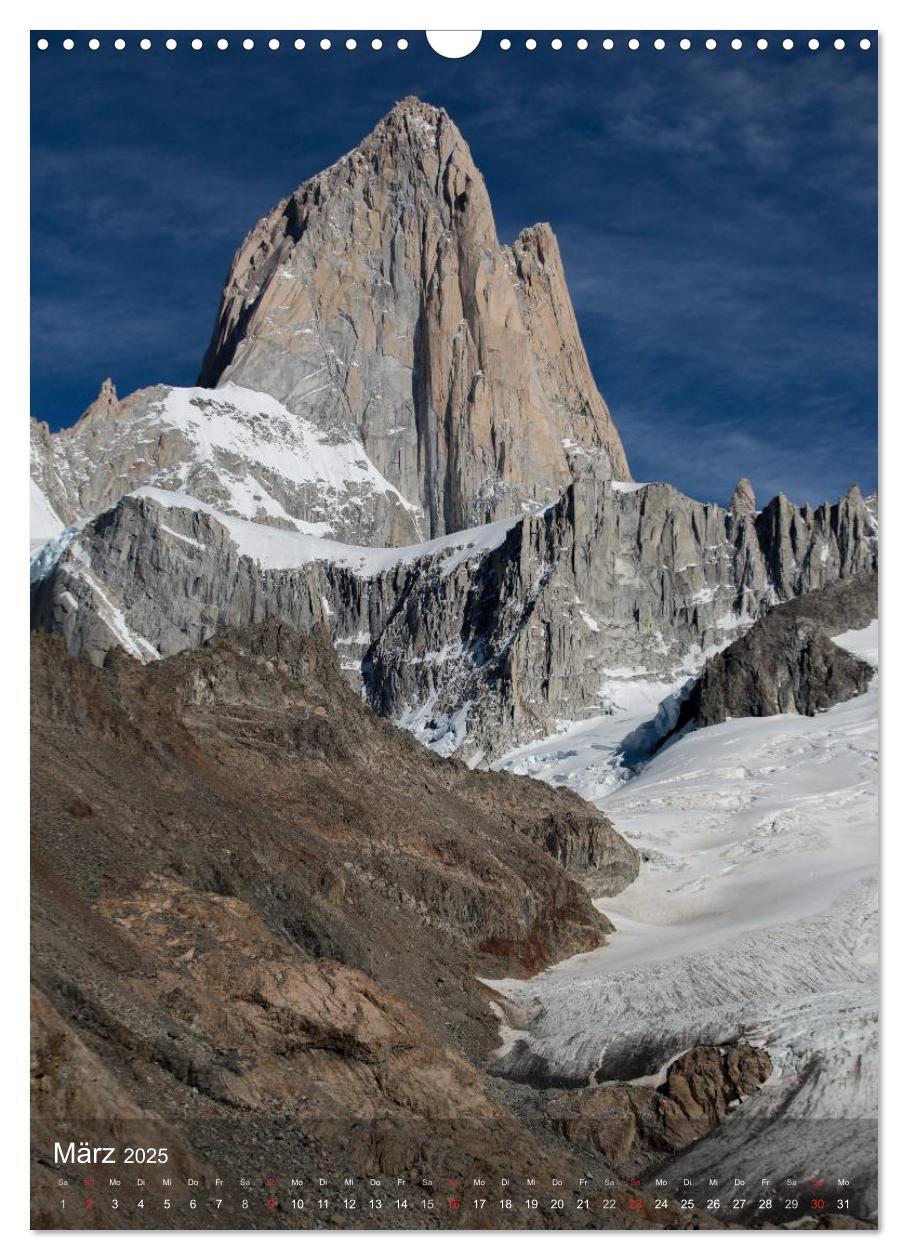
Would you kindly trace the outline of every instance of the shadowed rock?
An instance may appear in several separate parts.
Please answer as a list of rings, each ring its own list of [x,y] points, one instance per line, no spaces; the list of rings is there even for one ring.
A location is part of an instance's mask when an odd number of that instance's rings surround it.
[[[766,1051],[746,1044],[731,1046],[697,1046],[670,1063],[664,1083],[656,1088],[631,1084],[606,1084],[579,1090],[564,1091],[548,1105],[548,1115],[559,1132],[573,1143],[599,1152],[623,1175],[632,1178],[653,1170],[711,1132],[725,1117],[730,1107],[756,1091],[768,1079],[773,1067]]]
[[[771,610],[736,642],[708,661],[681,709],[675,730],[713,725],[732,717],[769,716],[784,713],[798,713],[811,716],[864,692],[875,675],[874,667],[834,643],[829,636],[866,627],[877,615],[877,584],[875,574],[858,576],[806,594]]]

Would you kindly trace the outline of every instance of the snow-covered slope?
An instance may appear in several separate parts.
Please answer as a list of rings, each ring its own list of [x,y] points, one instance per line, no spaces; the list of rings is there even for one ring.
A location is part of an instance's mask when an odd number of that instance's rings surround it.
[[[559,732],[549,738],[517,747],[496,761],[492,768],[541,779],[555,787],[568,787],[596,803],[628,781],[674,725],[683,698],[706,659],[723,649],[721,641],[703,650],[691,649],[667,677],[641,667],[604,669],[598,697],[607,712],[600,716],[562,723]],[[727,633],[735,628],[729,618]]]
[[[112,386],[106,385],[99,399],[72,428],[51,434],[43,424],[32,426],[32,477],[51,508],[67,524],[98,513],[143,484],[187,493],[227,513],[289,530],[299,529],[345,541],[403,543],[420,541],[422,516],[377,469],[358,440],[326,432],[307,419],[292,413],[270,396],[229,383],[218,389],[152,387],[118,400]]]
[[[833,636],[833,641],[839,646],[873,666],[878,668],[879,658],[879,625],[878,620],[874,620],[865,628],[847,631],[837,636]]]
[[[441,557],[440,573],[449,573],[462,562],[501,544],[509,530],[521,517],[513,517],[436,538],[427,542],[402,547],[373,547],[337,542],[303,522],[298,522],[300,529],[291,531],[253,522],[214,508],[192,496],[151,486],[139,487],[132,497],[152,499],[166,508],[189,511],[216,520],[227,529],[240,554],[253,560],[264,570],[297,569],[314,562],[325,561],[350,569],[362,576],[372,576],[402,564],[411,564],[428,557]],[[176,535],[197,548],[199,543],[183,535]]]
[[[567,961],[530,981],[494,982],[512,1007],[500,1065],[509,1074],[586,1080],[631,1079],[659,1071],[667,1060],[694,1044],[742,1038],[767,1046],[776,1074],[759,1095],[743,1104],[732,1119],[670,1170],[676,1176],[734,1165],[740,1175],[849,1176],[861,1183],[862,1212],[873,1211],[877,1077],[878,686],[866,694],[819,715],[739,719],[688,734],[658,754],[642,772],[610,793],[606,807],[613,822],[645,855],[639,879],[619,896],[599,903],[619,929],[605,948]],[[586,732],[575,732],[559,746],[560,760],[539,763],[550,782],[563,781],[596,800],[616,778],[598,764]],[[863,652],[873,652],[870,628],[859,633]],[[605,765],[616,742],[602,736]]]
[[[34,552],[64,530],[64,524],[51,505],[47,497],[38,485],[32,480],[30,484],[30,551]]]

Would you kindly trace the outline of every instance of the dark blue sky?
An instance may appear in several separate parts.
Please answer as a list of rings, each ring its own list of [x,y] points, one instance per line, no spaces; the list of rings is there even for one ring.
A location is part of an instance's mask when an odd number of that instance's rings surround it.
[[[256,49],[243,51],[239,32],[224,53],[207,34],[200,52],[178,31],[179,49],[165,52],[162,33],[145,53],[130,32],[126,51],[116,52],[110,34],[93,53],[82,36],[68,53],[52,33],[50,49],[32,55],[32,413],[58,427],[72,423],[109,374],[122,394],[151,383],[193,384],[212,326],[223,279],[234,251],[253,222],[290,190],[355,145],[396,100],[411,92],[447,108],[461,129],[488,184],[502,241],[539,219],[551,221],[558,235],[577,314],[596,378],[624,437],[635,477],[670,480],[697,497],[725,500],[739,474],[751,476],[761,502],[780,489],[801,502],[835,497],[856,479],[866,491],[876,487],[876,50],[862,52],[852,31],[841,53],[820,32],[821,51],[807,51],[805,34],[788,53],[775,35],[762,53],[751,33],[738,53],[723,34],[720,49],[680,51],[676,35],[660,53],[645,34],[639,51],[603,51],[600,36],[582,53],[569,35],[557,53],[541,35],[537,51],[501,51],[490,33],[465,62],[440,59],[417,32],[404,53],[385,35],[385,49],[319,49],[313,33],[300,53],[286,34],[277,53],[255,31]]]

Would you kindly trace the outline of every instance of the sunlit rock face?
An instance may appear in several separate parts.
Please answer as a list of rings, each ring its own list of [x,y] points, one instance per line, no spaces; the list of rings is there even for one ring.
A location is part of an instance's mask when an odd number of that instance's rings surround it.
[[[629,477],[621,440],[592,377],[575,319],[554,234],[546,224],[525,230],[511,247],[499,245],[486,186],[459,131],[444,111],[408,97],[395,108],[356,149],[299,188],[254,226],[233,260],[199,382],[204,387],[230,381],[270,394],[332,435],[359,439],[379,471],[424,513],[426,536],[442,534],[548,503],[570,481],[577,466],[595,465],[605,477]]]

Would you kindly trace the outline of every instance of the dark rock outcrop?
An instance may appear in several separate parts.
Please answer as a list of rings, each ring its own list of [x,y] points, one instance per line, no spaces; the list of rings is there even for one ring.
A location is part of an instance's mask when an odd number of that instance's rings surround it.
[[[597,897],[615,895],[637,876],[640,860],[638,852],[626,843],[604,816],[597,818],[585,811],[574,813],[565,810],[545,815],[532,825],[531,833],[542,841],[546,849],[561,865],[574,874]]]
[[[744,1043],[732,1046],[697,1046],[670,1063],[664,1083],[656,1088],[633,1084],[605,1084],[578,1090],[563,1091],[548,1105],[548,1115],[558,1132],[577,1145],[600,1152],[614,1168],[627,1177],[640,1176],[654,1170],[713,1130],[726,1116],[730,1107],[756,1091],[769,1078],[773,1066],[766,1051]]]
[[[675,730],[713,725],[732,717],[765,716],[787,713],[813,715],[865,691],[875,674],[873,667],[833,642],[830,636],[865,627],[877,616],[877,583],[875,574],[856,576],[803,595],[771,610],[738,640],[708,661],[693,688],[682,704]]]

